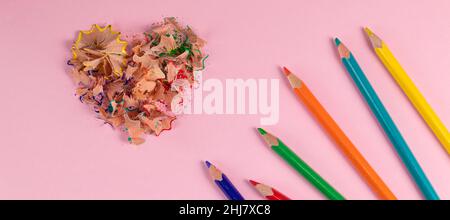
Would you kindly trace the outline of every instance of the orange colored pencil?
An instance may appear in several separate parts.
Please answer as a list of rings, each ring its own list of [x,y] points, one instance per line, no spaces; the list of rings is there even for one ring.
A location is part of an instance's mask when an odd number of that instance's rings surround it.
[[[387,186],[361,154],[337,124],[320,103],[304,83],[296,76],[285,67],[283,67],[283,71],[295,93],[306,106],[336,143],[351,162],[356,169],[375,193],[377,194],[379,198],[386,200],[395,200],[397,199]]]

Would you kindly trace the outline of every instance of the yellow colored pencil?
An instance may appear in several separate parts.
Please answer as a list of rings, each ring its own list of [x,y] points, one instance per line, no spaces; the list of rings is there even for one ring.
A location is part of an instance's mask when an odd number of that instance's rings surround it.
[[[419,113],[434,133],[443,146],[449,155],[450,153],[450,135],[448,131],[442,122],[438,117],[431,107],[406,73],[397,60],[393,55],[385,43],[376,35],[368,28],[364,28],[364,29],[377,55],[384,65],[388,70],[393,77]]]

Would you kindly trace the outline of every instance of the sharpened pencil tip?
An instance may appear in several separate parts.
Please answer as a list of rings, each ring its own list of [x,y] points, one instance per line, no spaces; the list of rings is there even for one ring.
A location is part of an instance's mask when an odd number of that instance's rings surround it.
[[[285,67],[283,65],[282,70],[285,76],[289,76],[291,73],[291,71]]]
[[[334,41],[336,45],[337,46],[338,46],[342,43],[341,42],[336,36],[334,39]]]
[[[212,165],[209,161],[205,161],[205,163],[208,168]]]
[[[260,183],[250,179],[248,180],[251,185],[255,186],[259,184],[260,184]]]
[[[381,48],[383,45],[383,43],[381,39],[367,27],[365,27],[364,30],[366,33],[370,41],[370,42],[374,48]]]
[[[259,133],[260,133],[262,138],[269,147],[276,146],[280,145],[279,144],[279,141],[277,137],[273,136],[272,134],[267,132],[263,129],[262,128],[258,128]]]
[[[302,84],[302,81],[294,74],[288,69],[285,67],[283,67],[282,70],[284,74],[288,80],[292,88],[300,88]]]
[[[265,130],[261,128],[257,128],[258,132],[262,135],[268,134],[267,133]]]
[[[338,53],[341,59],[343,58],[348,59],[350,57],[351,53],[345,45],[337,38],[335,38],[335,41],[337,48]]]
[[[368,27],[364,27],[364,30],[369,37],[373,35],[373,33]]]

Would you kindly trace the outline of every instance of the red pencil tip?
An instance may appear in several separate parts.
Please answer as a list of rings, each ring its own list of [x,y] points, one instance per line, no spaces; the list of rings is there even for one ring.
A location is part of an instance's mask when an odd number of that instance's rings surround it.
[[[253,180],[249,180],[250,184],[254,185],[252,186],[257,186],[255,185],[261,184]]]
[[[283,72],[285,76],[289,76],[291,73],[291,71],[285,67],[282,67]]]

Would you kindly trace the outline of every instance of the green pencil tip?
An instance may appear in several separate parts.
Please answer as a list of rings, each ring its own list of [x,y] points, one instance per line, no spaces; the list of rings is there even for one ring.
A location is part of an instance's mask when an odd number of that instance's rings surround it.
[[[263,129],[261,128],[257,128],[257,129],[261,135],[264,135],[268,133]]]
[[[341,42],[337,37],[335,39],[334,37],[334,41],[336,45],[337,46],[338,46],[342,43]]]

